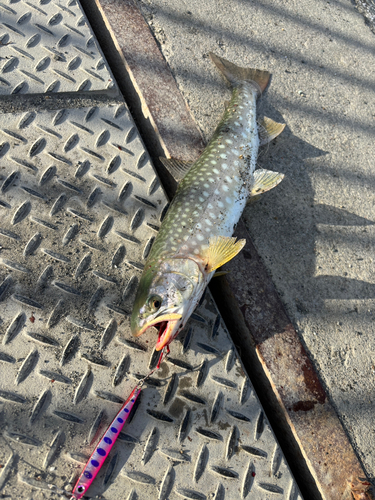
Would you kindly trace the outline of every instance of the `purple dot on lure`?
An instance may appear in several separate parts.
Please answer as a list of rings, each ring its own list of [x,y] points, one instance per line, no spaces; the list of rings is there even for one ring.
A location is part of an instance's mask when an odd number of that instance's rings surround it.
[[[97,452],[100,456],[104,456],[106,455],[106,451],[102,448],[98,448],[97,451]]]
[[[110,432],[117,433],[118,432],[117,428],[113,427],[112,426],[110,430],[112,431]]]
[[[125,408],[124,410],[127,414],[129,411],[129,409]]]
[[[99,462],[98,461],[93,459],[92,461],[91,459],[91,463],[94,467],[98,467],[99,466]]]
[[[119,417],[118,419],[117,417],[117,421],[120,423],[123,423],[125,421],[123,419]]]
[[[108,444],[112,444],[112,439],[108,437],[104,437],[104,442]]]
[[[88,471],[86,471],[85,470],[84,475],[86,478],[90,479],[92,478],[92,474]]]
[[[131,401],[133,404],[135,400],[133,399]]]

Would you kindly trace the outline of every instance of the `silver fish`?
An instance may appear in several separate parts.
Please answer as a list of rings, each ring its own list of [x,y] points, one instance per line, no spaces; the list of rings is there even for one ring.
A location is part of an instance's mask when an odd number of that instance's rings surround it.
[[[268,85],[270,74],[266,71],[242,68],[211,53],[211,59],[233,87],[232,97],[221,121],[201,156],[192,164],[172,159],[162,161],[180,184],[147,259],[137,292],[131,319],[131,328],[134,335],[139,336],[151,326],[160,328],[155,350],[161,350],[171,342],[183,328],[199,301],[215,270],[233,258],[244,246],[245,240],[236,241],[232,236],[235,227],[249,199],[253,199],[275,186],[283,179],[284,175],[276,172],[255,169],[259,145],[268,142],[281,133],[285,126],[266,118],[258,128],[256,113],[257,98]]]

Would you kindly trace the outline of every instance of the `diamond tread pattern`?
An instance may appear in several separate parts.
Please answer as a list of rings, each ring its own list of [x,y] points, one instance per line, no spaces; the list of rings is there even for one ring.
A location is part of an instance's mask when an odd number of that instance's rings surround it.
[[[48,482],[62,489],[66,471],[84,462],[96,439],[138,379],[155,366],[159,355],[152,350],[156,335],[152,332],[139,339],[132,338],[129,326],[129,313],[143,263],[157,230],[166,199],[125,105],[40,112],[30,121],[27,114],[5,115],[1,131],[2,170],[1,195],[1,282],[0,286],[2,343],[0,354],[2,381],[0,394],[3,410],[3,439],[10,444],[2,447],[2,461],[7,464],[0,478],[14,479],[16,460],[9,450],[25,460],[17,462],[18,473],[30,486],[44,488]],[[244,499],[253,488],[284,498],[297,498],[297,490],[248,379],[244,373],[217,310],[208,295],[186,328],[184,336],[173,344],[171,357],[147,383],[133,421],[128,424],[96,488],[106,488],[115,476],[123,488],[150,494],[152,498],[174,498],[174,494],[188,498],[205,498],[216,490],[214,498],[234,498],[239,489]],[[35,476],[42,478],[32,483],[25,479]]]
[[[73,91],[101,90],[114,87],[113,79],[94,36],[80,7],[76,0],[42,0],[38,1],[16,0],[5,0],[0,3],[0,94],[16,94]]]
[[[146,258],[166,210],[167,200],[127,108],[122,101],[109,104],[77,109],[42,110],[2,115],[0,130],[0,429],[0,493],[15,498],[27,498],[37,489],[39,495],[62,494],[70,489],[100,436],[138,380],[154,368],[159,356],[154,350],[155,332],[149,332],[138,339],[131,337],[129,318],[135,291]],[[104,493],[107,499],[227,499],[250,498],[298,500],[301,496],[215,305],[208,291],[205,298],[178,339],[172,344],[170,357],[147,382],[139,401],[97,479],[90,488],[89,496]],[[7,2],[13,11],[24,3],[37,11],[58,3],[43,2]],[[1,16],[8,6],[1,1]],[[75,1],[58,4],[75,7]]]

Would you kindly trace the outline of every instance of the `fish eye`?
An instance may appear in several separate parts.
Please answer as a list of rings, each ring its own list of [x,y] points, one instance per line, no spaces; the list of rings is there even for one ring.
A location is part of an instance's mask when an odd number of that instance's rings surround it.
[[[149,297],[148,301],[148,305],[155,311],[156,311],[160,308],[162,303],[162,299],[160,296],[156,295],[153,295]]]

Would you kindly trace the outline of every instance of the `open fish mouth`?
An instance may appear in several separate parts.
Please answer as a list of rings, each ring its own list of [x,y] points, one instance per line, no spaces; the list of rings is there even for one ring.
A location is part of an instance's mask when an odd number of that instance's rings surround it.
[[[169,344],[174,337],[173,333],[175,332],[175,327],[178,320],[171,321],[164,321],[153,326],[159,328],[158,338],[155,349],[158,351],[162,350],[165,346]]]
[[[156,327],[159,331],[158,335],[158,339],[156,345],[156,350],[159,351],[167,345],[173,340],[176,329],[177,324],[181,321],[183,315],[174,313],[165,314],[155,318],[151,321],[143,326],[136,336],[139,336],[152,326]]]

